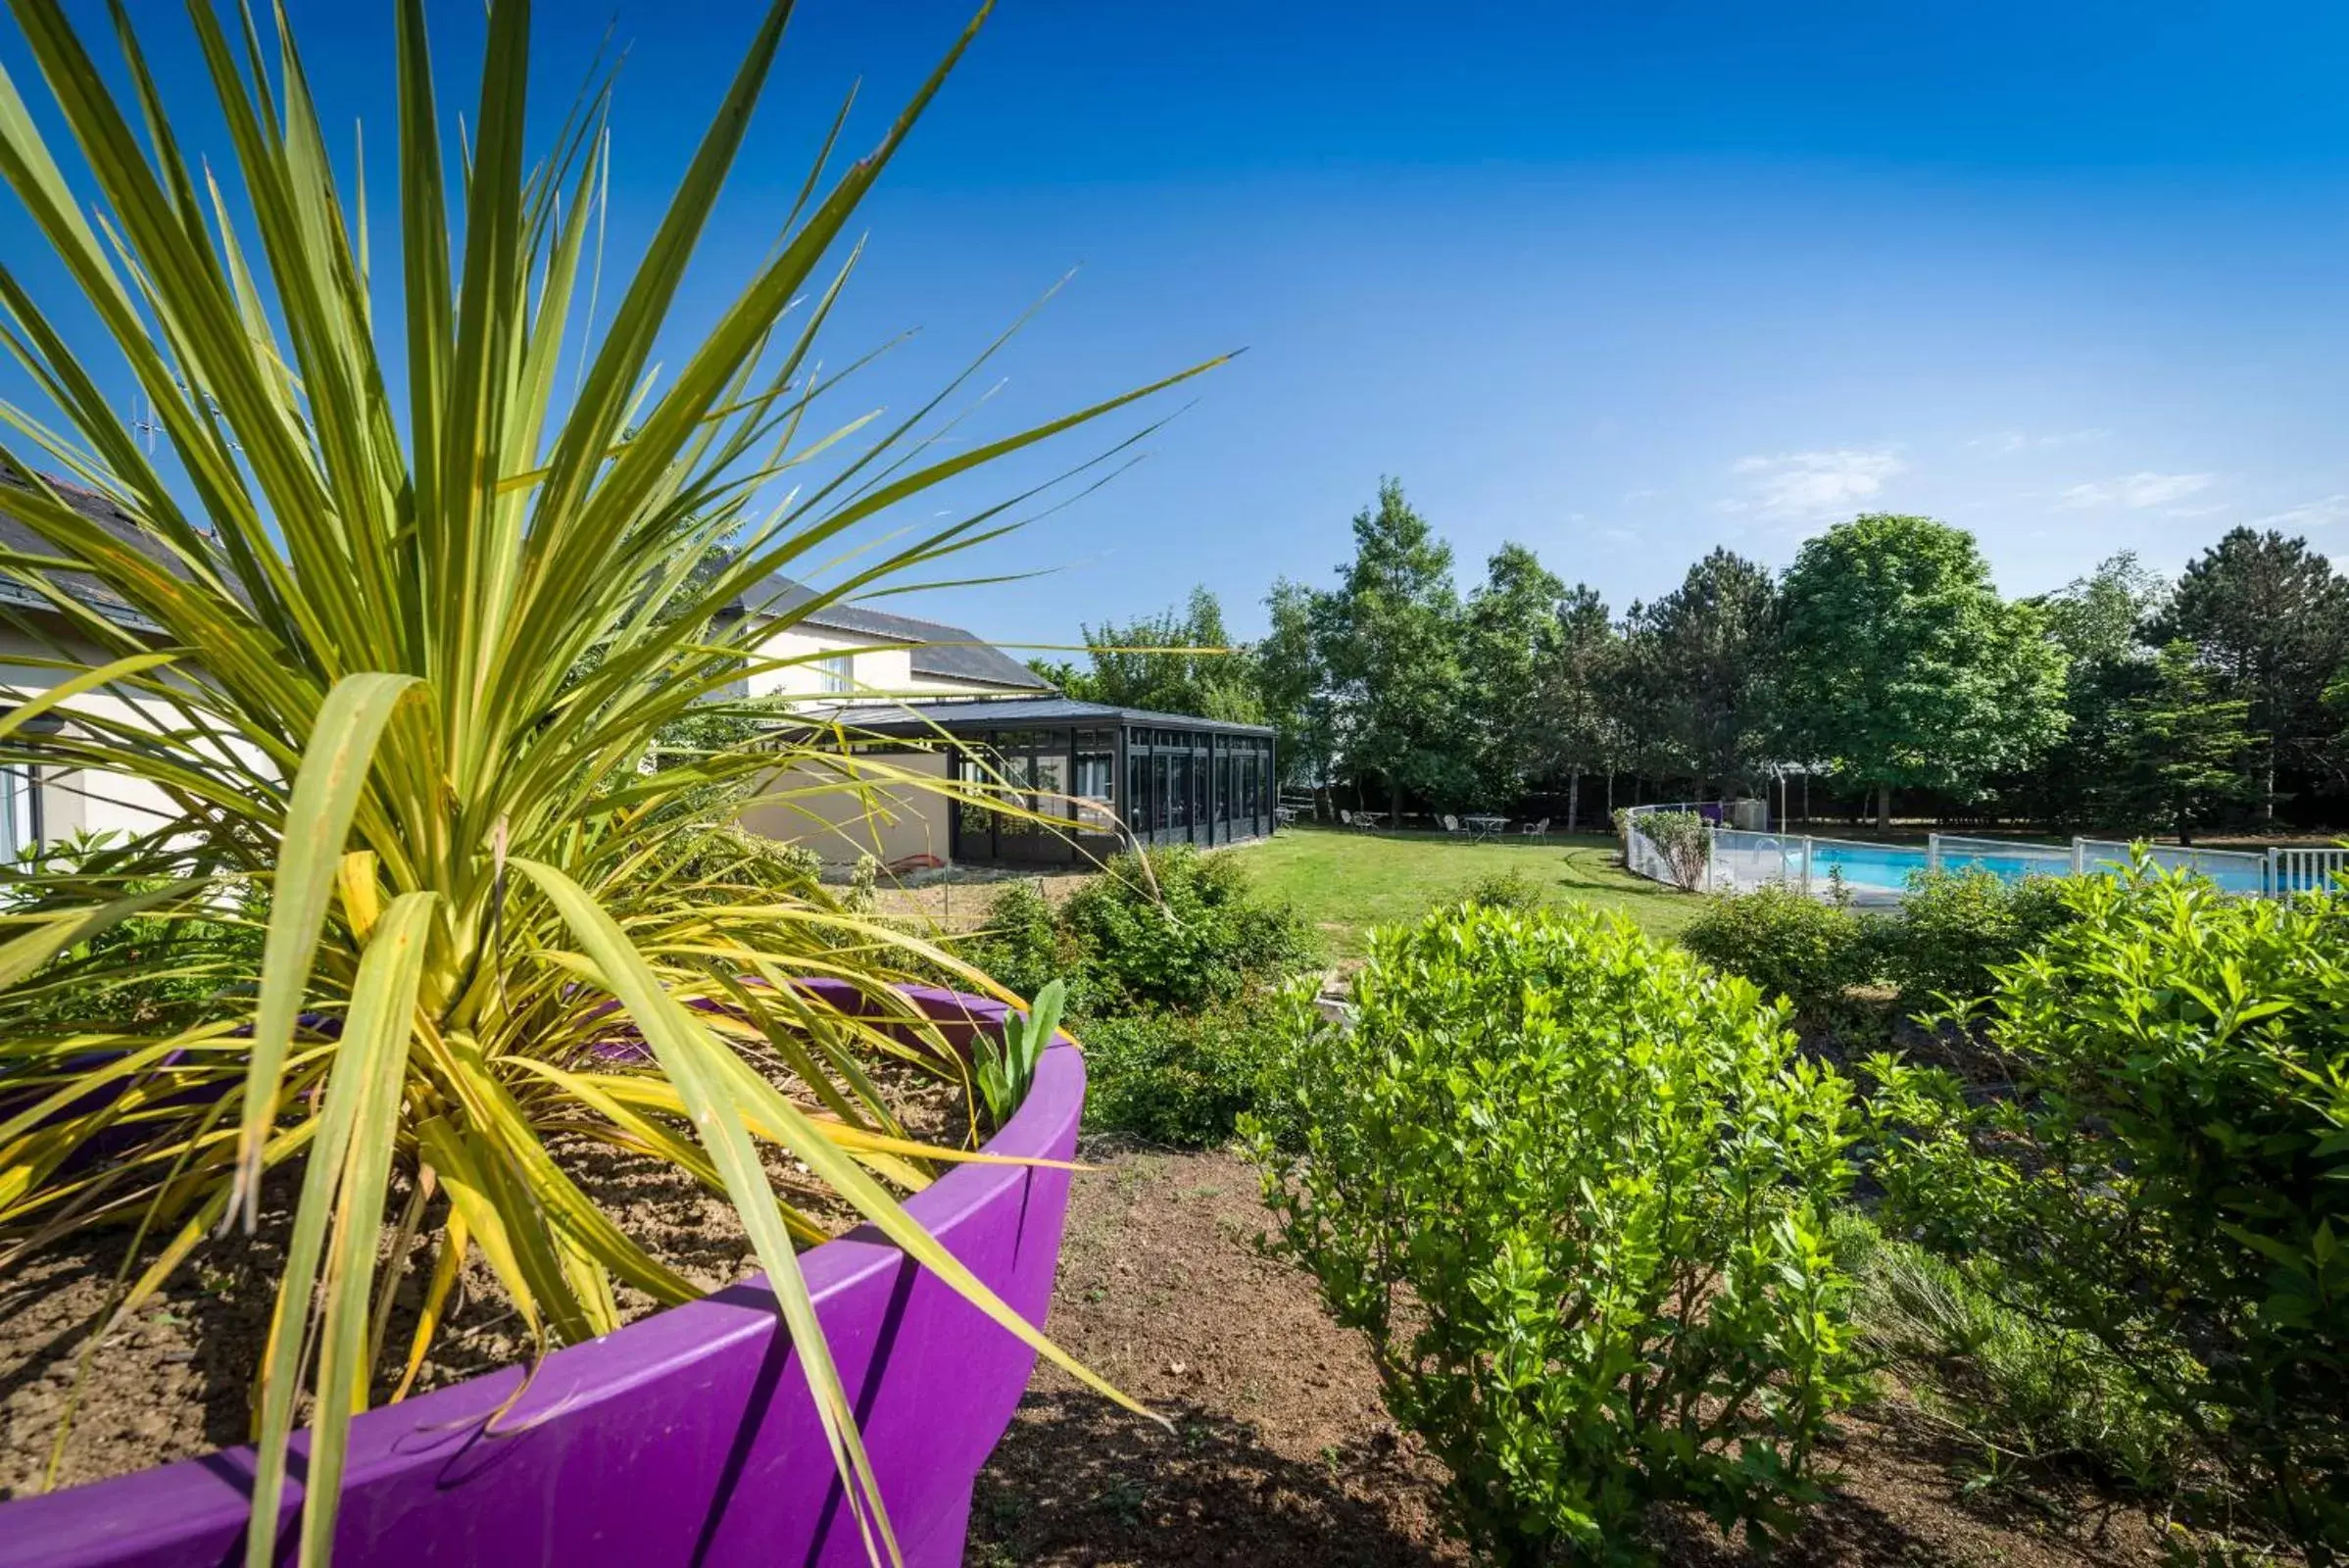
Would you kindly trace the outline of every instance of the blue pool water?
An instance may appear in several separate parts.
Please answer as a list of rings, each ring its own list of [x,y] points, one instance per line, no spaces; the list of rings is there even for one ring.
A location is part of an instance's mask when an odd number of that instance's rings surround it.
[[[1904,890],[1911,874],[1926,869],[1929,862],[1926,849],[1897,846],[1815,843],[1812,853],[1812,876],[1818,879],[1838,871],[1845,882],[1857,888],[1895,892]],[[2068,854],[2062,861],[2048,857],[1991,854],[1944,855],[1944,867],[1979,866],[2011,881],[2034,874],[2061,874],[2069,871]]]
[[[1838,872],[1844,883],[1859,891],[1896,893],[1905,890],[1910,876],[1930,864],[1926,848],[1812,841],[1810,870],[1814,883]],[[2049,846],[2035,854],[2023,848],[2013,852],[1943,845],[1939,863],[1944,870],[1978,866],[2010,881],[2036,875],[2067,875],[2073,869],[2068,846]],[[2258,895],[2264,891],[2264,867],[2251,857],[2208,855],[2171,850],[2156,855],[2165,865],[2189,867],[2228,893]],[[2128,865],[2126,855],[2116,847],[2095,849],[2083,859],[2086,869],[2118,870]],[[1786,839],[1788,869],[1799,874],[1802,840]]]

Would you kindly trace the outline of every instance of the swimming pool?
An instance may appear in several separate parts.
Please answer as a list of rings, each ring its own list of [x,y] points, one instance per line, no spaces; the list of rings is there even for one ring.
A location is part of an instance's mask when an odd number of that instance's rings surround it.
[[[1902,894],[1915,874],[1930,869],[1981,868],[2008,881],[2128,867],[2132,847],[2122,842],[2080,840],[2071,844],[2034,843],[1936,835],[1925,846],[1892,845],[1717,829],[1712,838],[1709,885],[1716,891],[1742,890],[1770,883],[1800,886],[1819,894],[1837,884],[1873,902]],[[2266,893],[2269,868],[2264,857],[2253,854],[2161,846],[2148,852],[2165,868],[2194,870],[2229,893],[2256,896]]]

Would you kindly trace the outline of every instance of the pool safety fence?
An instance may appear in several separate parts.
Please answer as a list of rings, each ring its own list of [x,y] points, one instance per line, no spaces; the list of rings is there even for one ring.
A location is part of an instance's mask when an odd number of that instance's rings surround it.
[[[1931,834],[1923,847],[1801,835],[1745,831],[1715,825],[1709,834],[1709,853],[1694,890],[1738,893],[1766,886],[1791,887],[1820,898],[1845,892],[1868,900],[1899,896],[1916,872],[1979,867],[2006,880],[2121,871],[2140,853],[2162,869],[2195,871],[2227,893],[2249,897],[2283,897],[2334,888],[2349,873],[2349,846],[2234,851],[2076,838],[2066,845],[1946,834]],[[1718,825],[1723,803],[1670,803],[1633,808],[1625,813],[1623,838],[1626,867],[1642,878],[1681,886],[1669,858],[1640,828],[1640,817],[1657,811],[1696,811]]]

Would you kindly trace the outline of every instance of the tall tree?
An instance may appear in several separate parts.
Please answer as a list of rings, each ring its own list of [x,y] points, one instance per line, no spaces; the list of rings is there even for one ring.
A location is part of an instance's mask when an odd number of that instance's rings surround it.
[[[1397,480],[1382,479],[1377,503],[1354,517],[1355,556],[1342,570],[1340,586],[1317,604],[1321,647],[1335,704],[1336,734],[1341,763],[1360,784],[1383,783],[1391,811],[1399,817],[1407,795],[1414,792],[1446,805],[1465,803],[1474,793],[1473,773],[1460,754],[1461,609],[1451,576],[1452,552],[1408,504]]]
[[[2133,825],[2142,804],[2136,777],[2138,703],[2151,692],[2156,676],[2156,652],[2144,642],[2145,629],[2167,602],[2168,583],[2125,551],[2101,563],[2094,571],[2036,601],[2050,637],[2065,659],[2066,725],[2062,739],[2033,765],[2014,776],[2013,793],[2033,817],[2062,825],[2111,827]]]
[[[1568,778],[1567,831],[1573,831],[1580,811],[1580,782],[1584,772],[1604,771],[1608,781],[1608,808],[1612,808],[1612,782],[1619,756],[1616,734],[1610,722],[1609,690],[1623,662],[1622,647],[1605,604],[1595,590],[1579,583],[1565,594],[1559,606],[1556,655],[1542,694],[1553,735],[1554,762]]]
[[[2189,641],[2220,677],[2224,696],[2246,702],[2249,727],[2260,738],[2246,755],[2246,773],[2266,817],[2274,817],[2279,768],[2322,765],[2326,745],[2339,731],[2339,716],[2325,708],[2324,694],[2349,651],[2349,584],[2302,539],[2238,526],[2187,566],[2154,631],[2159,642]]]
[[[1487,580],[1473,593],[1467,611],[1463,660],[1478,783],[1487,805],[1504,803],[1521,793],[1530,779],[1545,771],[1559,752],[1556,717],[1547,689],[1556,677],[1561,639],[1562,582],[1541,564],[1533,550],[1510,542],[1489,559]]]
[[[2124,771],[2142,818],[2171,826],[2181,844],[2191,845],[2195,826],[2209,822],[2219,810],[2250,794],[2240,760],[2259,747],[2259,738],[2247,731],[2250,705],[2245,699],[2222,697],[2215,689],[2217,675],[2193,645],[2181,641],[2168,644],[2155,659],[2149,690],[2130,702],[2130,765]]]
[[[1216,596],[1203,587],[1195,587],[1185,607],[1141,616],[1126,624],[1109,623],[1083,628],[1093,669],[1068,689],[1070,695],[1114,706],[1241,722],[1263,722],[1264,713],[1248,650],[1233,645]]]
[[[2045,635],[2039,611],[1999,599],[1972,535],[1929,518],[1876,513],[1860,516],[1805,543],[1785,579],[1781,694],[1786,730],[1795,751],[1825,760],[1877,792],[1879,825],[1889,825],[1891,789],[1919,785],[1967,796],[2004,768],[2022,766],[2060,737],[2064,728],[2062,654]]]
[[[1336,726],[1327,669],[1322,655],[1321,623],[1330,617],[1321,608],[1322,593],[1284,577],[1275,582],[1265,601],[1271,629],[1255,647],[1253,664],[1259,696],[1268,722],[1276,728],[1276,763],[1284,784],[1327,788],[1336,755]]]
[[[1778,585],[1764,566],[1718,547],[1690,567],[1680,587],[1641,611],[1642,627],[1651,639],[1653,698],[1665,743],[1696,778],[1699,796],[1715,781],[1730,789],[1751,782],[1766,761],[1770,733],[1767,709],[1779,644]]]

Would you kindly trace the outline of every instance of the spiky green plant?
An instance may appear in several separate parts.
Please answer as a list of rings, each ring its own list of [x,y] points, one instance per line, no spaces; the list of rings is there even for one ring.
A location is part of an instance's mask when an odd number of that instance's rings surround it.
[[[169,1030],[9,1031],[0,1047],[0,1234],[18,1252],[97,1221],[137,1222],[158,1250],[134,1300],[222,1224],[253,1225],[265,1183],[300,1181],[261,1384],[250,1563],[270,1563],[304,1367],[315,1397],[301,1554],[325,1558],[350,1417],[395,1380],[376,1260],[384,1222],[435,1240],[425,1333],[471,1249],[549,1344],[613,1328],[615,1281],[673,1302],[695,1292],[597,1207],[549,1151],[553,1135],[581,1135],[668,1160],[730,1197],[773,1286],[872,1550],[896,1556],[885,1512],[793,1252],[823,1231],[763,1174],[757,1145],[771,1142],[1015,1335],[1072,1365],[906,1216],[897,1199],[926,1173],[857,1063],[894,1043],[792,988],[793,975],[830,973],[880,999],[911,963],[954,961],[766,870],[727,830],[734,788],[820,754],[855,788],[888,769],[807,738],[749,753],[657,747],[662,728],[763,666],[757,632],[714,613],[770,573],[827,549],[921,491],[1156,391],[1167,381],[940,461],[922,438],[939,401],[874,434],[809,416],[831,390],[810,351],[847,276],[846,224],[970,39],[967,30],[867,156],[834,174],[828,137],[775,247],[699,340],[651,359],[778,50],[789,5],[768,9],[642,258],[594,320],[610,80],[590,84],[549,147],[525,151],[530,13],[520,0],[491,6],[479,88],[459,159],[446,146],[420,0],[397,5],[399,312],[377,307],[363,199],[346,207],[290,29],[192,4],[192,25],[234,151],[229,192],[183,145],[120,3],[121,102],[55,0],[10,0],[78,171],[0,74],[0,172],[150,405],[165,447],[154,457],[99,391],[121,380],[92,367],[14,270],[0,265],[6,342],[52,408],[7,408],[5,506],[48,546],[0,558],[65,620],[50,690],[0,719],[0,762],[122,774],[160,789],[175,816],[122,850],[115,888],[37,887],[8,912],[0,986],[107,988],[122,978],[73,958],[118,920],[209,920],[266,894],[266,939],[243,1000]],[[834,590],[856,593],[1002,529],[1008,503],[889,551]],[[146,547],[94,523],[38,473],[60,466],[119,507]],[[133,632],[88,610],[63,570],[89,572],[154,629]],[[110,1127],[132,1146],[95,1164],[75,1152]],[[598,1052],[625,1030],[651,1057],[634,1068]]]

